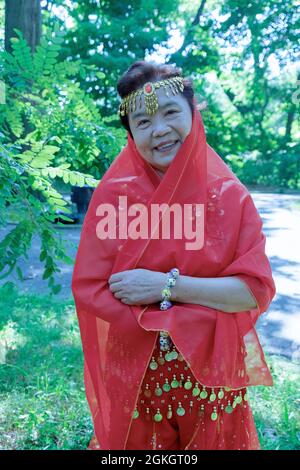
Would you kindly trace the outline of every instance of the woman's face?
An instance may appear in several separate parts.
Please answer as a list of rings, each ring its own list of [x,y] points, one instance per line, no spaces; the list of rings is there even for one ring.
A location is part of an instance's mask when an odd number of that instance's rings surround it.
[[[192,125],[192,115],[190,107],[185,97],[181,94],[167,96],[163,88],[158,88],[156,92],[159,106],[157,112],[153,115],[146,115],[144,99],[142,97],[142,107],[136,109],[134,113],[129,112],[128,118],[131,131],[137,148],[142,157],[154,167],[160,175],[165,172],[177,153],[180,147],[190,132]]]

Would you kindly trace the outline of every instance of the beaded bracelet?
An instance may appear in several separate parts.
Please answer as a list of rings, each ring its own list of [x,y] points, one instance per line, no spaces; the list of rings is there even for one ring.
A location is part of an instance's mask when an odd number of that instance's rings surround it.
[[[166,284],[162,292],[163,299],[160,305],[160,310],[166,310],[172,307],[172,303],[170,302],[171,294],[170,288],[175,286],[176,281],[179,275],[179,270],[176,268],[172,268],[167,274],[167,279]],[[160,351],[169,351],[172,346],[172,342],[168,332],[164,331],[160,331],[160,340],[159,338],[160,346]]]
[[[161,303],[160,304],[160,309],[162,310],[166,310],[172,307],[172,304],[169,299],[171,298],[171,292],[170,288],[175,286],[176,282],[177,279],[179,275],[179,270],[176,268],[172,268],[167,274],[167,279],[166,284],[164,288],[161,293],[163,297],[163,299]]]

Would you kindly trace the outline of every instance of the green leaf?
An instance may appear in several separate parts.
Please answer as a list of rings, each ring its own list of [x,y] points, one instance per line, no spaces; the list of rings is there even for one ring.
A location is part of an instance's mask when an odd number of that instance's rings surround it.
[[[18,277],[22,282],[24,279],[23,274],[21,269],[19,268],[21,267],[16,267],[17,275],[18,273]]]
[[[84,67],[80,67],[79,72],[80,72],[80,76],[84,81],[86,78],[86,72]]]
[[[55,140],[57,143],[61,144],[63,143],[62,139],[58,136],[54,135],[56,136],[52,136],[49,140],[50,141]]]
[[[69,178],[71,185],[76,186],[78,182],[78,180],[77,175],[73,173],[69,173]]]
[[[53,154],[59,151],[60,149],[60,147],[55,146],[51,145],[47,145],[43,148],[46,150],[47,154]]]
[[[46,258],[47,256],[47,252],[44,250],[42,250],[40,254],[40,257],[39,258],[42,263]]]
[[[73,219],[72,219],[68,217],[63,214],[59,214],[59,218],[68,222],[74,222]]]
[[[60,31],[60,27],[58,22],[56,21],[54,24],[54,31],[55,33],[59,33]]]
[[[39,49],[41,50],[39,51],[43,51],[43,49],[41,49],[44,48],[45,48],[45,49],[49,47],[48,42],[43,36],[40,41],[40,46],[41,44],[42,48]]]
[[[53,264],[53,258],[49,255],[47,255],[46,258],[46,268],[50,268]]]
[[[59,176],[58,173],[58,169],[56,168],[49,168],[49,176],[52,178],[56,178],[54,177]]]
[[[30,166],[33,168],[40,168],[40,169],[44,168],[48,166],[49,162],[47,159],[43,158],[35,158],[30,162]]]
[[[61,291],[62,285],[58,284],[59,285],[54,285],[52,288],[52,290],[53,294],[57,294]]]
[[[65,200],[61,199],[53,198],[54,197],[49,197],[48,200],[51,204],[52,203],[54,206],[63,207],[68,204]]]
[[[69,182],[69,174],[67,172],[63,172],[63,180],[67,185]]]
[[[65,38],[56,36],[52,38],[52,41],[54,44],[58,44],[59,45],[63,43],[64,41],[64,39]]]
[[[106,76],[103,72],[99,71],[95,74],[100,80],[101,78],[101,80],[105,78]]]
[[[43,274],[42,279],[44,280],[48,278],[52,275],[53,271],[51,267],[51,270],[50,268],[46,268]]]

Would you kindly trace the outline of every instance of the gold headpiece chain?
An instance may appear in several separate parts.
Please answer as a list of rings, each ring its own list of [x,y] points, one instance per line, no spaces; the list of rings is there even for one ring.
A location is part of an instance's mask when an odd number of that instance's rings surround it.
[[[155,82],[148,82],[143,85],[143,87],[131,93],[124,97],[119,107],[119,115],[124,116],[130,112],[134,112],[136,109],[136,100],[139,96],[139,106],[141,109],[142,103],[142,94],[144,97],[145,105],[147,114],[151,115],[155,114],[158,108],[158,103],[156,91],[159,87],[164,87],[166,95],[169,97],[169,89],[175,95],[183,91],[184,87],[183,81],[183,77],[175,76],[167,79]]]

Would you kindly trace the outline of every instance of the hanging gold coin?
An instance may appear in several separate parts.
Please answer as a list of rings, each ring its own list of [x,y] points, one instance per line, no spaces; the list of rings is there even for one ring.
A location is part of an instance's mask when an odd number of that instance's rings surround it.
[[[163,417],[160,412],[159,409],[156,414],[155,413],[154,418],[155,422],[159,422],[162,421]]]
[[[180,407],[178,407],[176,412],[178,416],[184,416],[185,414],[185,410],[181,405],[180,403],[179,406]]]

